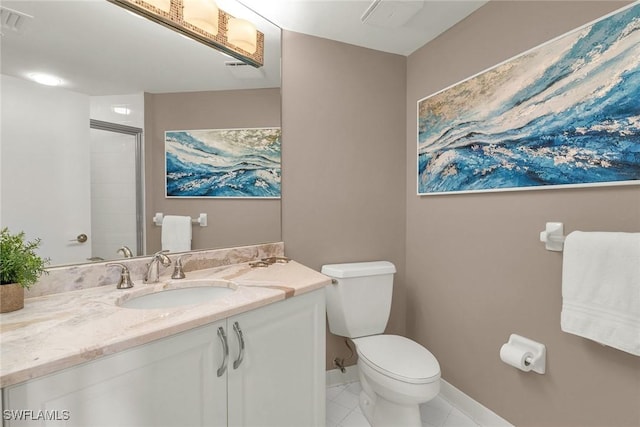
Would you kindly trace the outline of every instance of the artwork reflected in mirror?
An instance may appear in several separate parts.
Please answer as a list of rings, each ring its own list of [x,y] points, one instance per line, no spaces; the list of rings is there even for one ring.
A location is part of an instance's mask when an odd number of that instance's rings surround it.
[[[179,131],[170,131],[165,133],[166,178],[166,197],[262,198],[279,198],[281,193],[280,187],[281,167],[281,128],[252,128],[250,129],[218,129]]]

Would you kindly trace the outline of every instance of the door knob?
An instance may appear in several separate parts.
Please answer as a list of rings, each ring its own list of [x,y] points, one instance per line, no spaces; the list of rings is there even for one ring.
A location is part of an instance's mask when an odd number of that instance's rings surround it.
[[[88,240],[88,236],[86,234],[82,233],[83,234],[80,234],[74,239],[69,240],[72,242],[84,243]]]

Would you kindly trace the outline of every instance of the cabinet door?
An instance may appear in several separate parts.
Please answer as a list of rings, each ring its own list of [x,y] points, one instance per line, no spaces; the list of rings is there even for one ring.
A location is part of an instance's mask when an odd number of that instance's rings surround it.
[[[230,318],[227,323],[231,350],[228,383],[229,427],[261,427],[299,427],[324,426],[325,408],[325,316],[324,290],[320,290],[290,299]],[[241,328],[245,346],[243,360],[234,370],[233,362],[239,358],[238,338],[233,328],[235,322]]]
[[[221,343],[218,337],[218,327],[226,325],[223,321],[156,341],[44,377],[4,389],[4,415],[6,427],[26,425],[51,426],[147,426],[226,426],[226,375],[217,376],[216,371],[221,364],[223,356]]]

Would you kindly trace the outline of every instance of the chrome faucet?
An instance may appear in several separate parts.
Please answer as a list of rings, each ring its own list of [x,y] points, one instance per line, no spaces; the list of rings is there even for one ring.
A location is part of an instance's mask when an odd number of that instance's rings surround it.
[[[166,268],[171,265],[171,261],[169,257],[165,254],[166,250],[164,251],[159,251],[154,254],[151,260],[147,265],[147,270],[144,277],[143,282],[146,284],[151,283],[155,283],[159,282],[160,272],[160,265]]]
[[[134,257],[130,248],[126,246],[123,246],[117,250],[117,253],[123,252],[122,253],[124,257],[125,258],[129,258]]]

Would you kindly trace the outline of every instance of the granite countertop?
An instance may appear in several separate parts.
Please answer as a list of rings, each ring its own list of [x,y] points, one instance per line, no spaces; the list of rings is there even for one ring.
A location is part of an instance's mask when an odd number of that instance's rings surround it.
[[[137,280],[133,289],[117,290],[115,284],[25,299],[25,309],[0,315],[0,387],[5,387],[82,363],[218,320],[321,288],[330,283],[329,278],[294,261],[277,263],[264,267],[253,268],[247,263],[189,272],[186,279],[217,279],[231,282],[230,287],[238,286],[235,292],[212,301],[163,309],[131,309],[119,307],[116,303],[136,296],[169,287],[176,288],[181,286],[180,280],[173,281],[167,276],[161,276],[159,284],[143,284]]]

